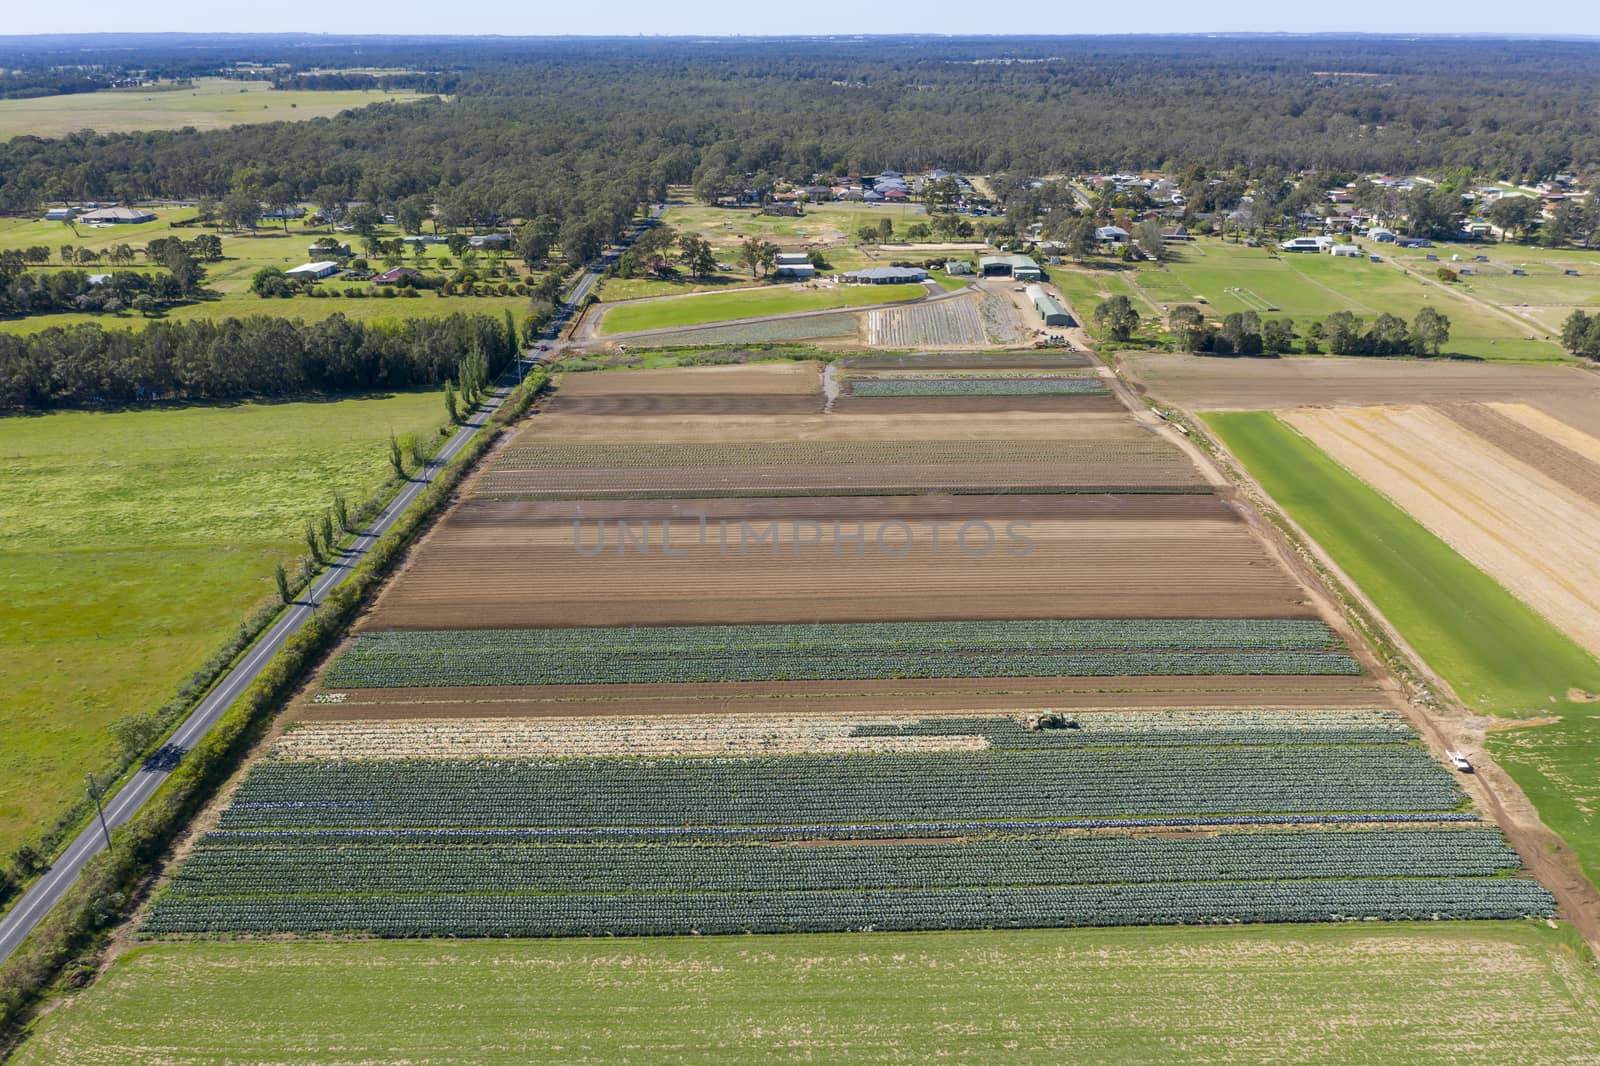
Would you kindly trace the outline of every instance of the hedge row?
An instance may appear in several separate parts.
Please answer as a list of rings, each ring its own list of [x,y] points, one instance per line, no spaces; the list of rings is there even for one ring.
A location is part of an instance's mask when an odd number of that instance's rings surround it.
[[[92,954],[106,931],[123,917],[131,899],[191,819],[234,771],[253,741],[258,738],[303,674],[337,639],[362,602],[427,525],[446,506],[456,486],[502,430],[492,421],[441,471],[435,481],[370,550],[365,560],[332,592],[197,745],[186,756],[148,803],[113,834],[113,848],[89,861],[70,890],[0,970],[0,1054],[16,1040],[31,1010],[63,973],[71,984],[81,983],[92,974]],[[534,373],[505,402],[514,410],[524,410],[545,383],[545,375]]]

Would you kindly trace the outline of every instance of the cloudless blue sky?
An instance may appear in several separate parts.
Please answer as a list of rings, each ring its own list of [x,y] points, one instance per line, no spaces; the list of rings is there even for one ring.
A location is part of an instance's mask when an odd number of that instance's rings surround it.
[[[605,0],[593,3],[547,0],[386,0],[382,2],[274,5],[227,0],[159,0],[153,4],[86,0],[63,7],[22,0],[10,4],[0,34],[130,31],[490,34],[705,34],[734,35],[891,33],[1002,34],[1285,32],[1600,34],[1600,3],[1588,0],[1525,7],[1500,0],[1348,0],[1285,3],[1280,0],[1225,0],[1219,4],[1186,0],[1140,0],[1136,3],[1063,4],[1058,1],[978,5],[968,0],[912,0],[893,4],[866,0],[810,0],[733,3],[702,0]]]

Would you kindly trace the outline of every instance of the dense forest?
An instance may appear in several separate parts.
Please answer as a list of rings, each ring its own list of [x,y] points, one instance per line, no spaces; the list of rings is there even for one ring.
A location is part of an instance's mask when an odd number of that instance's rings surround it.
[[[153,322],[140,331],[106,330],[92,323],[23,337],[0,334],[0,408],[38,409],[178,400],[197,401],[433,386],[459,378],[464,361],[481,355],[492,379],[517,351],[515,328],[510,316],[460,315],[366,326],[337,314],[315,323],[264,316],[219,321]]]
[[[43,38],[0,39],[0,65],[23,73],[63,62],[115,61],[179,77],[217,71],[237,63],[284,64],[273,76],[286,85],[344,65],[413,71],[448,87],[453,96],[406,105],[384,104],[337,117],[205,133],[192,131],[15,139],[0,146],[0,211],[31,211],[48,200],[226,196],[247,175],[308,200],[329,193],[382,203],[423,195],[451,204],[465,218],[614,218],[670,184],[712,175],[760,173],[803,180],[816,172],[945,169],[982,173],[1047,173],[1184,167],[1401,172],[1459,167],[1487,176],[1529,179],[1600,165],[1600,43],[1366,38],[985,38],[523,40],[155,37],[131,53],[114,38],[97,54],[89,37],[72,47]]]

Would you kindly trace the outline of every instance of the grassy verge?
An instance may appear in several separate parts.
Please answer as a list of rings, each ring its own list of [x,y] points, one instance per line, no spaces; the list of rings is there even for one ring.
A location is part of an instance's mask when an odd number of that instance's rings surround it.
[[[15,1060],[21,1066],[65,1062],[97,1066],[134,1047],[148,1060],[202,1066],[243,1061],[315,1063],[404,1061],[415,1064],[856,1062],[1229,1063],[1290,1060],[1365,1064],[1590,1063],[1600,1054],[1600,984],[1584,951],[1567,933],[1527,922],[1435,925],[1195,928],[741,937],[595,941],[162,944],[129,952],[83,996],[47,1018]]]
[[[601,333],[614,333],[692,325],[727,320],[834,308],[866,306],[922,297],[927,292],[921,284],[904,285],[863,285],[818,289],[806,289],[787,286],[747,291],[698,295],[683,298],[618,305],[608,310],[601,324]]]
[[[1204,419],[1275,501],[1320,545],[1435,672],[1473,709],[1488,714],[1550,722],[1490,734],[1489,750],[1536,803],[1543,819],[1573,847],[1591,879],[1600,875],[1600,788],[1592,771],[1600,751],[1600,704],[1581,699],[1583,693],[1600,693],[1600,662],[1382,495],[1360,481],[1274,415],[1262,412],[1207,414]]]

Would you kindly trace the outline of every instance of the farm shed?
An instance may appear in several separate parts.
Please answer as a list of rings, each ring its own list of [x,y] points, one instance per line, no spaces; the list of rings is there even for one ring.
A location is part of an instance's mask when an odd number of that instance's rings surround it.
[[[322,242],[314,242],[308,249],[308,254],[315,256],[331,256],[339,258],[349,258],[352,254],[351,246],[347,243],[329,242],[324,238]]]
[[[1026,294],[1041,315],[1046,326],[1069,326],[1074,324],[1071,316],[1059,301],[1050,294],[1040,285],[1034,284],[1027,287]]]
[[[1043,276],[1042,270],[1034,260],[1024,255],[998,255],[980,257],[980,273],[984,276],[1009,276],[1019,280],[1040,280]]]
[[[79,220],[88,223],[136,224],[155,221],[157,217],[154,212],[143,209],[118,206],[103,208],[81,214]]]
[[[815,268],[806,253],[778,253],[775,258],[775,275],[809,280],[815,276]]]
[[[1117,226],[1103,226],[1098,228],[1095,233],[1096,240],[1105,243],[1124,244],[1128,242],[1130,236],[1127,230]]]
[[[918,268],[909,268],[886,266],[847,272],[842,275],[846,282],[865,284],[899,284],[926,281],[928,271]]]
[[[330,276],[338,271],[340,265],[333,261],[321,261],[304,264],[286,271],[285,275],[290,278],[301,279],[318,279]]]
[[[951,260],[946,262],[945,267],[946,273],[952,276],[968,276],[974,273],[971,263],[965,260]]]
[[[76,209],[71,207],[61,207],[48,210],[45,216],[45,221],[65,221],[73,219],[77,214]]]
[[[512,238],[510,234],[497,232],[488,234],[476,235],[469,237],[469,246],[473,248],[496,247],[512,244]]]

